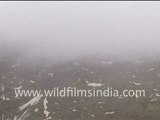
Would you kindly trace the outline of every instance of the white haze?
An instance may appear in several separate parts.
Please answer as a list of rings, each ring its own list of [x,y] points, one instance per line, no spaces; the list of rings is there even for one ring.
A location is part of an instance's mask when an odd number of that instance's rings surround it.
[[[48,2],[50,1],[28,2],[23,1],[21,2],[8,2],[0,2],[0,51],[1,55],[3,55],[14,52],[21,52],[21,54],[26,55],[54,57],[59,57],[78,56],[98,53],[119,55],[121,54],[125,56],[130,55],[130,56],[139,55],[158,54],[160,50],[160,38],[159,34],[160,30],[160,2],[132,2],[117,1],[107,2],[90,1],[86,2],[79,1],[75,2],[68,1],[66,2],[62,1],[58,2],[56,1]]]

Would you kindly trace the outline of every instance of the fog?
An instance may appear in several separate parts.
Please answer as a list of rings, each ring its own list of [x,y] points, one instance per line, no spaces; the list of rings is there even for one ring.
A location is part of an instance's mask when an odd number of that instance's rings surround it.
[[[123,2],[114,1],[110,2],[99,2],[94,1],[82,2],[83,1],[76,2],[70,1],[66,2],[62,1],[58,2],[54,1],[50,2],[49,1],[35,2],[27,2],[23,1],[21,2],[0,2],[0,48],[1,56],[10,55],[13,53],[20,55],[28,56],[55,57],[70,57],[86,55],[91,54],[106,54],[123,55],[125,58],[128,55],[133,56],[140,55],[158,55],[160,48],[159,34],[160,28],[160,13],[159,2]]]

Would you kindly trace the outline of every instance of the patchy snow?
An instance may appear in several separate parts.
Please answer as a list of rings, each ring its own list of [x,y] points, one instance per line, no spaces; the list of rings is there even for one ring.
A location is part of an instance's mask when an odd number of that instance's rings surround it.
[[[133,75],[131,76],[134,78],[137,76]]]
[[[154,70],[156,69],[153,68],[151,68],[146,71],[150,72]]]
[[[47,117],[47,118],[43,120],[51,120],[53,118],[51,117]]]
[[[44,110],[44,114],[46,115],[46,119],[50,113],[51,112],[47,111],[48,107],[48,105],[47,107],[48,101],[46,97],[45,98],[43,102]]]
[[[10,74],[14,74],[14,72],[9,72]]]
[[[5,100],[5,96],[4,93],[3,93],[0,98],[4,101]]]
[[[50,112],[46,110],[44,110],[44,114],[46,115],[47,118],[49,116]]]
[[[37,83],[35,81],[31,80],[28,82],[33,83]]]
[[[44,108],[45,109],[49,108],[47,106],[48,102],[46,98],[46,96],[43,102]]]
[[[84,106],[83,109],[86,110],[87,110],[87,107]]]
[[[145,62],[142,60],[137,60],[135,61],[137,64],[141,64]]]
[[[3,92],[5,89],[4,85],[1,83],[1,91]]]
[[[12,67],[13,68],[14,68],[18,65],[15,64],[10,66]]]
[[[149,96],[150,98],[154,96],[154,94],[152,94]]]
[[[158,93],[155,94],[157,95],[155,96],[160,97],[160,94]]]
[[[54,75],[54,73],[48,73],[48,74],[52,79]]]
[[[134,85],[139,85],[137,86],[141,85],[141,83],[133,82]]]
[[[22,86],[18,86],[20,87],[15,87],[13,88],[18,90],[22,88]]]
[[[24,78],[23,80],[18,82],[20,84],[24,82],[25,80]]]
[[[119,95],[118,99],[124,99],[126,97],[120,96]]]
[[[45,72],[47,70],[43,69],[42,72]]]
[[[90,83],[90,82],[86,80],[87,85],[93,87],[100,87],[104,85],[101,83]]]
[[[110,62],[102,61],[101,60],[101,64],[106,65],[110,65],[114,62],[108,61]]]
[[[21,116],[18,120],[24,120],[31,115],[29,111],[29,109],[27,109]],[[16,118],[16,120],[17,120],[17,119]]]
[[[131,82],[131,81],[128,83],[133,83],[133,84],[138,86],[142,84],[137,82]]]
[[[79,102],[75,100],[72,102],[76,103]]]
[[[77,112],[79,110],[76,109],[72,109],[73,112]]]
[[[155,91],[157,91],[157,89],[152,89]]]
[[[114,62],[107,62],[108,65],[110,65]]]
[[[59,105],[59,103],[55,102],[56,105]]]
[[[42,73],[38,73],[38,77],[42,77]]]
[[[33,110],[36,112],[38,112],[39,109],[37,108]]]
[[[42,96],[37,96],[35,97],[30,100],[30,101],[23,105],[19,107],[20,112],[21,111],[25,109],[26,107],[31,106],[32,106],[38,103]]]
[[[52,112],[52,114],[55,114],[57,112]]]
[[[73,68],[67,68],[67,70],[73,70]]]
[[[102,109],[104,107],[102,106],[98,106]]]
[[[20,66],[20,63],[18,63],[11,65],[12,68],[16,68],[16,67]]]
[[[5,76],[2,76],[2,79],[5,79]]]
[[[157,99],[152,99],[151,102],[157,101]]]
[[[105,61],[101,61],[102,64],[107,64],[107,62]]]
[[[7,101],[11,100],[11,99],[6,97],[5,100]]]
[[[116,113],[113,111],[111,112],[105,112],[105,115],[109,115],[114,114]]]
[[[89,83],[88,86],[96,87],[100,87],[104,84],[98,83]]]
[[[130,71],[126,73],[130,74],[133,72]]]
[[[90,70],[86,68],[81,68],[81,70],[88,71]]]
[[[93,115],[92,113],[91,117],[95,117],[94,113]]]
[[[0,98],[4,101],[9,101],[10,99],[11,98],[7,98],[4,93],[3,93]]]
[[[75,66],[79,66],[79,63],[74,63]]]
[[[98,104],[104,104],[104,102],[98,102]]]

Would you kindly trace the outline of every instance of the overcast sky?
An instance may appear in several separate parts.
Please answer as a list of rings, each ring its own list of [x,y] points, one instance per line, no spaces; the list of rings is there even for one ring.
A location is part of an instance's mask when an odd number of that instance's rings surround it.
[[[31,54],[44,55],[75,55],[90,54],[98,52],[119,54],[128,52],[132,53],[136,52],[149,54],[146,52],[153,53],[160,50],[160,2],[151,2],[147,1],[141,2],[135,2],[131,1],[126,2],[122,1],[120,2],[116,1],[108,2],[98,2],[93,1],[83,2],[73,2],[69,1],[65,2],[63,1],[57,2],[51,1],[53,2],[45,1],[33,2],[25,1],[19,2],[13,1],[15,2],[6,1],[8,2],[0,2],[0,47],[6,49],[6,51],[17,49],[22,51],[26,54]]]

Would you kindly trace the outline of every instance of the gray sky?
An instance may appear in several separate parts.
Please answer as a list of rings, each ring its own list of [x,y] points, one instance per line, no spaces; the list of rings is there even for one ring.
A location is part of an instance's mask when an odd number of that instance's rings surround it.
[[[24,54],[33,54],[54,56],[55,55],[76,55],[91,54],[97,52],[120,54],[137,52],[142,53],[153,53],[160,50],[160,38],[159,34],[160,30],[160,2],[148,2],[150,1],[138,2],[129,1],[127,2],[122,1],[120,2],[116,1],[108,2],[98,2],[93,1],[87,2],[66,2],[62,1],[58,2],[54,1],[50,2],[49,1],[45,2],[30,2],[26,1],[18,2],[8,2],[0,2],[0,34],[1,38],[0,41],[0,45],[1,49],[6,49],[6,51],[18,49],[19,50],[24,51]]]

